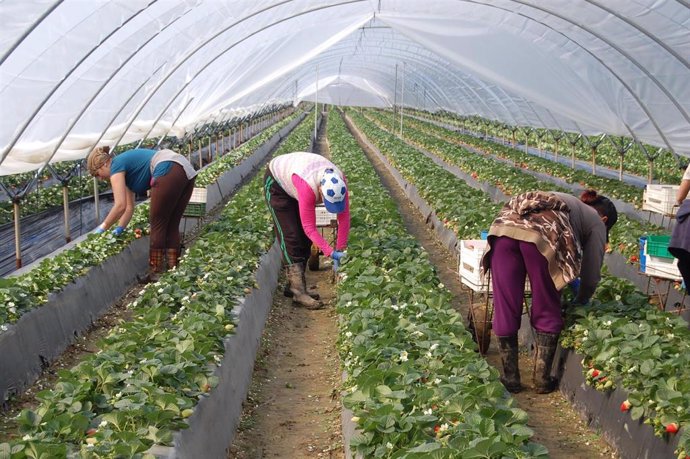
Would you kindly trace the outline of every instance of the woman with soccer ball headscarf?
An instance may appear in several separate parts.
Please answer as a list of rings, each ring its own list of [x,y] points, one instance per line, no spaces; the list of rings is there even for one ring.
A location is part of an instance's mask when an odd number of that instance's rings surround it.
[[[349,201],[346,181],[344,176],[337,166],[323,156],[306,152],[296,152],[278,156],[269,162],[264,179],[264,195],[273,219],[275,232],[281,247],[282,256],[287,266],[288,289],[286,295],[292,295],[294,301],[310,309],[317,309],[323,306],[316,295],[311,295],[307,292],[305,275],[306,263],[310,255],[312,243],[333,260],[333,268],[336,272],[345,254],[350,226]],[[316,225],[316,206],[322,202],[328,212],[337,214],[338,230],[335,247],[331,247],[318,231]]]

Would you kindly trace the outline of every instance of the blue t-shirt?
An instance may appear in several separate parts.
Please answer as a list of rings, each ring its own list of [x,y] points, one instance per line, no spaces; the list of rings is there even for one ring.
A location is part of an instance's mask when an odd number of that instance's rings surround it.
[[[112,175],[124,171],[125,175],[125,181],[127,188],[137,193],[143,193],[150,188],[151,175],[150,170],[150,165],[151,161],[157,150],[143,149],[132,149],[124,152],[116,156],[112,159],[110,171]],[[173,164],[169,160],[158,165],[154,171],[153,177],[159,177],[165,175]]]

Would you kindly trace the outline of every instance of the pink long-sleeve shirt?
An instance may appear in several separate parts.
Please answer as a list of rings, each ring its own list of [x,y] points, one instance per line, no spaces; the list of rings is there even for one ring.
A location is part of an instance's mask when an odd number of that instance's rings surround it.
[[[334,250],[326,240],[321,235],[316,226],[316,214],[315,210],[317,202],[316,196],[308,183],[296,174],[292,174],[291,180],[297,191],[300,218],[304,232],[309,238],[326,256],[330,256]],[[337,215],[338,226],[335,250],[341,251],[346,248],[349,235],[350,226],[349,193],[347,193],[345,199],[345,210]],[[343,179],[347,185],[346,179],[343,175]]]

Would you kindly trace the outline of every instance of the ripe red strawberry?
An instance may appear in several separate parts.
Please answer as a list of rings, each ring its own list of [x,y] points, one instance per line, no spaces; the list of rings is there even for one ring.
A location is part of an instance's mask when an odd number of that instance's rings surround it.
[[[593,369],[592,373],[592,377],[594,378],[598,377],[600,373],[599,370],[595,369]]]
[[[97,433],[97,429],[93,428],[89,428],[86,432],[87,437],[88,436],[92,436],[96,434]]]
[[[437,433],[440,431],[440,426],[438,425],[437,424],[434,428],[434,432]]]
[[[626,400],[621,404],[620,409],[622,412],[626,412],[629,411],[631,407],[631,403],[627,400]]]
[[[665,426],[666,433],[674,434],[677,433],[678,429],[678,427],[677,423],[670,423]]]

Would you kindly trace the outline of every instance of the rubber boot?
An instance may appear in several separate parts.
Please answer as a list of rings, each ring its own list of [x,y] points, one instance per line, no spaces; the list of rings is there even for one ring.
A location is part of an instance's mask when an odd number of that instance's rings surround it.
[[[308,291],[311,289],[307,286],[306,277],[306,268],[307,268],[306,264],[302,263],[303,270],[302,271],[302,277],[305,288],[306,293],[315,300],[320,300],[320,295],[317,293]]]
[[[551,370],[556,349],[558,342],[559,334],[542,333],[537,332],[536,337],[536,350],[534,358],[534,368],[533,381],[535,388],[535,393],[544,394],[552,392],[557,388],[557,380],[551,376]]]
[[[171,269],[177,266],[178,266],[179,261],[180,251],[179,249],[171,248],[167,248],[166,253],[167,269]]]
[[[321,302],[314,299],[307,294],[303,271],[304,271],[304,263],[295,263],[287,266],[287,274],[290,291],[293,295],[293,302],[300,304],[309,309],[320,309],[323,305]]]
[[[285,297],[292,298],[293,294],[290,283],[289,278],[284,288],[283,293]],[[319,300],[321,296],[317,293],[310,292],[306,289],[307,294],[315,300]],[[306,287],[306,278],[305,271],[303,271],[302,275],[304,279],[304,284]],[[285,268],[288,273],[288,279],[289,277],[289,265]],[[306,267],[303,263],[299,263],[303,266]]]
[[[147,278],[147,282],[156,282],[159,280],[161,273],[163,273],[165,269],[165,263],[166,261],[165,254],[166,256],[165,249],[157,249],[151,248],[149,254],[149,269]]]
[[[517,393],[522,390],[518,362],[518,339],[517,334],[505,337],[498,337],[499,345],[499,352],[503,368],[503,375],[500,380],[509,392],[513,393]]]

